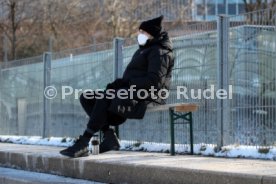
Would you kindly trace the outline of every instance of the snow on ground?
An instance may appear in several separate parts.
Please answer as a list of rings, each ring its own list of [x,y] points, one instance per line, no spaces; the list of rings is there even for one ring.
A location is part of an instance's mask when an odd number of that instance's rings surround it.
[[[216,145],[206,144],[194,144],[194,153],[200,155],[221,157],[240,158],[256,158],[261,159],[276,160],[276,146],[262,147],[255,146],[235,145],[231,145],[225,146],[220,150],[216,150]],[[44,138],[37,136],[14,136],[0,135],[0,142],[14,143],[21,144],[43,145],[54,146],[65,146],[63,147],[71,146],[74,142],[76,138],[68,138],[54,137]],[[162,152],[169,153],[170,148],[170,144],[166,143],[141,142],[130,141],[121,140],[120,142],[121,146],[121,150],[141,151],[154,152]],[[186,154],[190,152],[190,146],[186,144],[176,144],[175,147],[176,153],[181,154]]]
[[[72,145],[75,139],[73,138],[67,138],[55,137],[43,138],[39,136],[20,136],[0,135],[0,142],[14,143],[19,144],[23,144],[40,145],[59,146],[68,146]]]
[[[220,150],[216,150],[216,145],[206,144],[195,144],[194,147],[194,154],[209,156],[223,157],[238,158],[256,158],[261,159],[276,160],[276,148],[275,146],[265,147],[249,146],[241,145],[233,145],[225,146]],[[141,143],[135,143],[128,141],[121,141],[121,149],[124,150],[142,151],[157,152],[169,152],[170,148],[170,144],[158,143],[145,142]],[[176,144],[175,147],[176,153],[181,154],[186,154],[190,152],[190,146],[188,145],[180,144]]]

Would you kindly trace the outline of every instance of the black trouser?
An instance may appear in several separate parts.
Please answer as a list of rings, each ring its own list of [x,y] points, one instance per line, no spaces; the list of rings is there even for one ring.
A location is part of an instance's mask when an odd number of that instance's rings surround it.
[[[100,99],[91,98],[93,99],[85,98],[82,93],[80,97],[80,102],[83,108],[87,114],[90,118],[87,124],[87,129],[91,130],[94,132],[96,132],[100,130],[104,131],[108,129],[110,125],[115,126],[117,126],[125,122],[126,120],[125,118],[110,112],[107,110],[111,102],[111,99],[104,98]]]

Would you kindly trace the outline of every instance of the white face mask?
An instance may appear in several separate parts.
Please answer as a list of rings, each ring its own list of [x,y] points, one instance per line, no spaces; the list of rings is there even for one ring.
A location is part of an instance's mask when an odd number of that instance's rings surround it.
[[[146,34],[140,33],[139,33],[137,38],[139,45],[144,46],[149,38],[147,37],[149,36],[144,35]]]

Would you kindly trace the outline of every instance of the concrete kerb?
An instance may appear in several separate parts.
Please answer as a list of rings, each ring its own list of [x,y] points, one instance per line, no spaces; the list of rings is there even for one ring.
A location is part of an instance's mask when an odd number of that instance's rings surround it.
[[[0,153],[0,165],[8,167],[19,168],[25,170],[40,172],[65,176],[74,178],[87,179],[95,181],[110,183],[169,183],[210,184],[236,184],[234,183],[243,184],[270,184],[276,182],[276,174],[268,175],[260,175],[245,173],[224,172],[222,167],[221,172],[210,170],[197,169],[174,167],[172,165],[166,166],[158,166],[156,163],[163,161],[170,162],[170,156],[166,155],[157,158],[150,154],[143,154],[137,153],[137,155],[124,152],[112,152],[94,157],[91,156],[82,158],[72,159],[61,156],[54,151],[45,155],[39,153],[25,152],[17,152],[20,150],[9,150],[5,151],[1,148]],[[200,157],[192,156],[188,156],[199,160],[200,163]],[[136,160],[136,162],[128,162],[131,160]]]

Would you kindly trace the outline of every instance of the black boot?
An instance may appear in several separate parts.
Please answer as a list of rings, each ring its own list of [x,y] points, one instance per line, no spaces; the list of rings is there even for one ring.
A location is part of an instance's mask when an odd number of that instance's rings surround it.
[[[79,136],[79,137],[73,145],[65,149],[60,151],[60,154],[71,157],[75,158],[78,157],[88,156],[88,144],[90,140],[90,138],[88,137],[83,136]]]
[[[103,140],[100,144],[99,148],[99,152],[102,153],[113,150],[119,150],[120,146],[119,141],[113,129],[109,129],[103,132]]]

